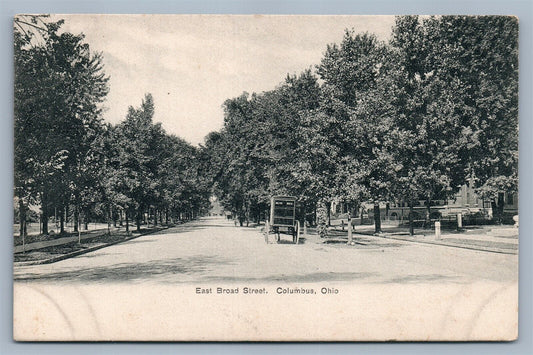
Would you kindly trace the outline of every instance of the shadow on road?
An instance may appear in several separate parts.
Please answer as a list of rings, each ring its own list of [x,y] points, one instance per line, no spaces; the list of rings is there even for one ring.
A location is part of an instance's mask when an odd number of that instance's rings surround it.
[[[14,276],[14,281],[40,281],[44,282],[57,281],[78,282],[82,283],[89,282],[108,282],[149,281],[152,277],[169,276],[176,274],[189,275],[208,271],[211,265],[231,264],[230,260],[216,257],[204,256],[196,257],[168,259],[152,261],[145,263],[124,263],[105,266],[84,268],[80,269],[49,273],[44,275],[30,272]]]
[[[195,223],[181,225],[162,230],[156,233],[150,234],[153,235],[178,234],[203,230],[209,229],[230,228],[236,228],[232,225],[217,224],[203,223],[199,223],[195,222]]]
[[[269,282],[292,283],[321,282],[353,281],[379,277],[379,281],[374,280],[369,282],[405,284],[406,283],[429,283],[434,282],[438,283],[460,281],[457,277],[448,276],[439,274],[423,275],[408,275],[404,277],[400,277],[384,280],[380,277],[386,276],[376,272],[324,272],[320,273],[313,273],[301,275],[279,275],[260,277],[205,277],[198,280],[200,282],[227,282],[234,283],[257,282]]]
[[[129,244],[129,245],[133,244],[146,243],[151,243],[156,242],[156,240],[144,239],[133,239],[135,240],[130,240],[123,243],[125,244]]]
[[[278,244],[289,244],[293,245],[295,244],[292,240],[286,239],[280,239],[280,240],[273,243]],[[300,239],[299,244],[304,244]]]
[[[343,281],[357,280],[376,276],[380,276],[378,273],[368,272],[323,272],[319,273],[312,273],[300,275],[276,275],[260,277],[229,277],[219,276],[221,277],[211,276],[205,277],[199,280],[200,281],[238,282],[282,282],[286,283],[295,282],[293,283],[302,282]]]
[[[385,282],[387,283],[419,283],[436,282],[451,281],[458,278],[439,274],[431,274],[429,275],[408,275],[401,277],[393,278]]]

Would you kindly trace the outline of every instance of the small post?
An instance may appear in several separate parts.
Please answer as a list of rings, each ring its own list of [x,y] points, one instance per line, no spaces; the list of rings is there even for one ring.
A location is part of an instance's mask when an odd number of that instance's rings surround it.
[[[81,215],[82,214],[78,213],[78,222],[77,220],[78,226],[78,244],[81,244],[81,228],[80,221]]]
[[[440,239],[441,233],[441,223],[440,221],[436,221],[435,224],[435,239],[438,240]]]
[[[344,231],[344,222],[342,219],[341,222],[342,231]]]
[[[301,224],[300,226],[300,222],[298,219],[297,224],[297,228],[296,243],[294,244],[298,245],[299,244],[300,234]]]
[[[353,237],[351,225],[351,216],[349,216],[348,219],[348,225],[347,229],[348,235],[348,240],[347,244],[351,245],[353,241]]]
[[[268,245],[269,242],[268,239],[270,228],[269,222],[270,221],[266,220],[265,225],[265,241]]]
[[[461,229],[462,229],[462,213],[458,213],[457,216],[457,226],[458,230]]]

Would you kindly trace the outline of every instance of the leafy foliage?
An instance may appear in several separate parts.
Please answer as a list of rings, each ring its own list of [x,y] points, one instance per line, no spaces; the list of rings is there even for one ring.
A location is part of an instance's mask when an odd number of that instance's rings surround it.
[[[504,193],[516,193],[518,186],[518,25],[516,18],[500,16],[441,16],[435,17],[397,16],[390,42],[381,42],[372,34],[346,30],[340,43],[328,45],[319,64],[296,75],[288,75],[276,88],[262,93],[244,94],[224,101],[224,128],[208,135],[203,146],[194,147],[178,137],[166,133],[160,124],[153,122],[155,104],[152,96],[147,94],[138,108],[130,107],[124,121],[115,126],[101,122],[102,103],[108,93],[108,79],[103,70],[102,55],[91,51],[83,36],[60,31],[63,21],[51,22],[44,16],[15,17],[15,194],[19,201],[21,221],[28,204],[41,204],[44,223],[53,210],[65,215],[69,206],[74,206],[74,213],[97,214],[104,219],[126,216],[126,221],[135,218],[138,229],[147,214],[154,220],[195,216],[207,208],[212,192],[243,223],[264,218],[271,195],[294,195],[303,205],[308,218],[311,214],[326,229],[330,201],[342,199],[354,207],[366,202],[407,201],[412,208],[414,200],[425,199],[428,203],[435,197],[446,198],[469,182],[502,213]],[[376,233],[380,230],[379,207],[375,211]]]
[[[209,206],[210,182],[200,175],[200,150],[174,136],[167,135],[161,125],[152,123],[155,107],[152,95],[147,94],[139,108],[130,107],[124,122],[114,126],[102,123],[102,104],[108,92],[108,79],[103,70],[102,54],[91,52],[83,36],[59,31],[64,21],[50,22],[43,16],[24,16],[15,17],[15,194],[19,201],[21,218],[29,204],[40,204],[42,212],[43,232],[48,234],[48,216],[53,212],[60,215],[62,232],[69,207],[74,207],[75,228],[78,228],[79,214],[83,211],[86,223],[88,217],[97,214],[99,219],[108,220],[125,214],[126,220],[135,216],[139,229],[144,213],[151,208],[156,222],[156,214],[165,212],[167,221],[170,213],[179,218],[184,215],[190,218]]]
[[[280,194],[294,195],[313,209],[333,200],[352,201],[354,207],[365,201],[408,201],[412,207],[414,200],[425,199],[429,208],[431,199],[451,197],[462,185],[473,181],[485,198],[496,199],[503,192],[514,192],[517,187],[517,32],[517,24],[515,18],[498,16],[448,16],[421,18],[414,16],[398,16],[389,43],[380,42],[373,34],[346,31],[340,44],[329,44],[321,61],[316,67],[317,78],[310,69],[297,76],[290,76],[274,90],[258,94],[245,94],[225,102],[225,124],[222,130],[207,137],[206,148],[216,172],[212,175],[219,198],[237,214],[244,215],[250,205],[263,206],[270,196]],[[380,228],[376,215],[376,232]]]

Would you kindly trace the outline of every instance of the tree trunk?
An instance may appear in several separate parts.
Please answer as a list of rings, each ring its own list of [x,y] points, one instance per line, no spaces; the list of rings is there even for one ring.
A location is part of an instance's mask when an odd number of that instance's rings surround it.
[[[302,217],[303,226],[305,226],[307,222],[307,204],[305,201],[301,206],[301,212],[304,214],[300,217]]]
[[[331,202],[326,202],[327,214],[327,226],[330,227],[331,225]]]
[[[65,217],[64,222],[65,226],[68,227],[69,220],[69,216],[70,210],[69,212],[69,207],[68,203],[67,203],[64,208],[65,213]],[[63,229],[62,234],[64,231]]]
[[[157,227],[158,220],[158,216],[157,215],[158,211],[155,207],[153,210],[153,217],[154,223],[154,227]]]
[[[413,221],[414,211],[412,199],[409,203],[409,233],[412,237],[414,234],[414,225]]]
[[[89,218],[89,211],[87,208],[84,212],[84,217],[83,215],[84,223],[84,230],[86,231],[88,230]]]
[[[432,197],[428,196],[426,202],[426,214],[425,223],[425,227],[428,228],[431,226],[431,218],[430,220],[431,212],[431,198]]]
[[[169,223],[169,211],[168,206],[165,210],[165,222],[167,226]]]
[[[64,232],[65,213],[65,212],[63,208],[61,208],[60,213],[60,234],[63,234]]]
[[[24,205],[23,199],[19,197],[19,216],[20,230],[20,234],[19,234],[21,238],[25,237],[25,231],[26,217],[26,213]]]
[[[142,219],[142,210],[139,208],[136,213],[136,229],[139,233],[140,232],[140,228]]]
[[[127,235],[129,232],[129,223],[128,212],[126,209],[125,214],[125,224],[126,222],[125,228]]]
[[[502,193],[498,193],[497,201],[496,212],[498,224],[502,224],[503,223],[503,219],[504,203],[504,194]]]
[[[381,222],[380,209],[379,202],[374,202],[374,215],[375,229],[375,233],[380,233],[382,232],[381,227]]]
[[[41,221],[42,223],[42,232],[44,235],[48,235],[49,231],[48,230],[48,219],[49,219],[47,207],[46,209],[43,204],[42,209]]]
[[[78,224],[79,220],[79,212],[78,205],[75,205],[74,210],[74,231],[76,234],[79,230],[79,226]]]
[[[248,201],[246,204],[245,217],[246,221],[246,225],[248,228],[249,224],[250,207],[250,202]]]
[[[108,214],[108,219],[107,217],[108,223],[107,222],[108,228],[108,234],[112,233],[111,232],[111,225],[113,216],[112,213],[112,206],[110,203]]]
[[[351,214],[352,216],[352,212],[349,208],[348,211],[348,219],[347,224],[348,240],[348,244],[350,244],[353,242],[352,225],[352,219]]]

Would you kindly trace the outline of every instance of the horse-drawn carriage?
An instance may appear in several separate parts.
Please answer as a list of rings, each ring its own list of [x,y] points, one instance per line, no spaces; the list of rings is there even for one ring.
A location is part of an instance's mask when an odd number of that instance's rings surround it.
[[[291,235],[294,244],[298,244],[301,231],[300,222],[297,217],[298,213],[298,204],[295,197],[289,196],[273,196],[271,199],[270,214],[270,219],[267,221],[265,229],[265,239],[268,244],[268,235],[272,233],[276,236],[276,242],[281,242],[281,234]]]

